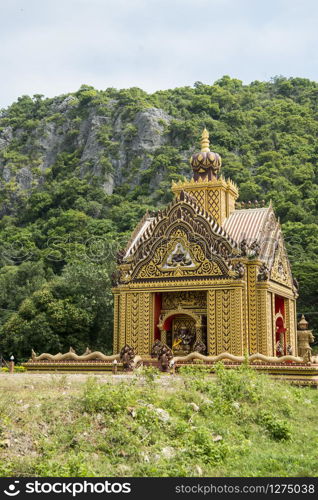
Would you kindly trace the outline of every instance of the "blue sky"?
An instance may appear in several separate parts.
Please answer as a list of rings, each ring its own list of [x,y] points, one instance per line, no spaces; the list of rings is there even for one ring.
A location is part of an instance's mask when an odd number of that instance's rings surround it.
[[[275,75],[296,76],[318,80],[318,0],[86,0],[0,0],[0,107],[5,107],[22,95],[39,93],[50,96],[77,90],[83,83],[102,89],[109,87],[123,88],[138,86],[150,92],[157,90],[192,84],[197,81],[212,83],[226,73],[247,83],[254,80],[268,80]]]

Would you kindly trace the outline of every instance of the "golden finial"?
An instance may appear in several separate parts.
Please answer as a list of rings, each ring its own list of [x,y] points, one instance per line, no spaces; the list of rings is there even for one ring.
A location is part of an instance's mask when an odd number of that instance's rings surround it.
[[[221,164],[221,157],[216,153],[210,151],[209,144],[209,133],[205,127],[201,136],[201,151],[191,156],[190,161],[194,174],[194,180],[195,182],[199,181],[199,178],[205,180],[211,180],[218,177],[217,176],[220,170]]]
[[[201,140],[201,152],[208,152],[210,151],[209,146],[209,134],[206,128],[205,127],[202,133]]]

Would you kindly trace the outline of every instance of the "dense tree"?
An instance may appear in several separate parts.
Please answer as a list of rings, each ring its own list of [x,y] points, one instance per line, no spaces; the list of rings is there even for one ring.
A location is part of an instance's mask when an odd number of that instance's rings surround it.
[[[23,286],[10,282],[11,290],[7,290],[10,296],[12,292],[21,293],[13,304],[9,303],[10,307],[15,307],[19,304],[17,311],[11,310],[12,314],[6,317],[3,326],[0,344],[4,352],[14,352],[18,360],[29,356],[32,348],[42,352],[47,351],[55,352],[66,351],[71,346],[81,352],[88,346],[108,352],[111,348],[111,337],[109,333],[109,327],[112,323],[112,298],[110,288],[109,270],[106,266],[96,265],[88,260],[66,265],[60,277],[56,277],[50,281],[40,282],[38,276]],[[23,272],[27,274],[31,269],[30,263]],[[25,268],[25,263],[17,269]],[[5,305],[5,300],[2,296],[2,304]],[[16,272],[23,275],[21,270]],[[37,287],[34,280],[38,280]]]

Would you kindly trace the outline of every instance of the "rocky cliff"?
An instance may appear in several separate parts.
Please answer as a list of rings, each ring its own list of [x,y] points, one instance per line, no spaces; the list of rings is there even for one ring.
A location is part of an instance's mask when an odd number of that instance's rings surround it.
[[[99,106],[89,102],[84,108],[77,97],[71,95],[64,98],[57,98],[45,101],[45,115],[27,98],[21,98],[20,105],[24,104],[23,100],[28,100],[29,107],[23,120],[16,124],[5,124],[10,121],[10,113],[3,111],[0,121],[5,125],[0,130],[0,178],[2,185],[9,184],[25,191],[45,182],[51,172],[63,156],[73,154],[77,159],[73,174],[91,181],[95,178],[107,194],[112,194],[115,187],[119,185],[128,177],[133,185],[138,183],[138,175],[130,176],[131,165],[138,164],[139,174],[151,166],[154,152],[169,142],[167,131],[172,117],[161,109],[150,107],[133,113],[131,117],[123,116],[125,109],[118,107],[118,101],[111,99],[101,110]]]

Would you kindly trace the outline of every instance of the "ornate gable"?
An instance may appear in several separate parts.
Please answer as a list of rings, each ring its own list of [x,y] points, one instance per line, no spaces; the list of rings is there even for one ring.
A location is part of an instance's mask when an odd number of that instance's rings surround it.
[[[161,212],[151,221],[131,248],[125,250],[125,255],[120,266],[120,282],[125,283],[155,279],[179,278],[183,279],[208,277],[206,278],[237,276],[231,269],[231,259],[240,253],[235,243],[204,209],[197,205],[196,201],[183,191],[179,198],[169,205],[165,211]]]
[[[278,244],[275,252],[272,266],[270,275],[270,279],[278,283],[286,286],[293,289],[293,280],[287,255],[284,243],[282,236],[278,242]]]

